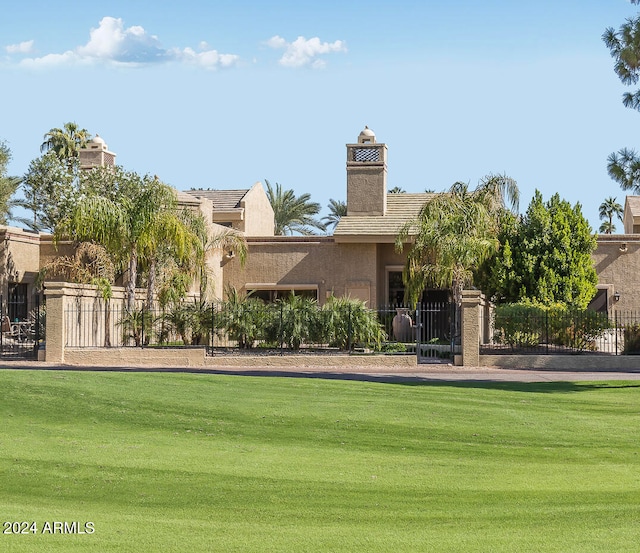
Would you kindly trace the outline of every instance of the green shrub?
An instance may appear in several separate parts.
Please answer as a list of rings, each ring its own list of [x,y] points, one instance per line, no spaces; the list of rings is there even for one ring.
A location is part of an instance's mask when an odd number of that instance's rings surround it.
[[[269,313],[266,323],[265,339],[272,342],[283,343],[293,350],[298,350],[303,343],[320,343],[322,338],[320,310],[316,300],[308,297],[292,295],[278,300],[270,306]]]
[[[219,331],[225,332],[230,339],[237,341],[239,348],[252,348],[256,341],[263,338],[270,319],[268,311],[262,300],[248,296],[241,296],[235,288],[228,288],[227,293],[227,300],[221,304],[221,309],[216,315],[216,325]]]
[[[367,308],[363,301],[350,298],[337,298],[333,297],[322,307],[322,314],[330,345],[346,350],[355,345],[366,347],[373,347],[379,351],[382,342],[387,337],[375,311]]]
[[[117,325],[122,327],[123,337],[123,342],[127,343],[129,339],[133,339],[136,346],[141,346],[142,344],[147,345],[150,341],[151,336],[154,324],[154,317],[148,311],[143,308],[134,308],[133,310],[125,309],[124,313],[121,318],[117,321]]]
[[[632,323],[624,326],[624,354],[640,354],[640,323]]]
[[[579,350],[595,350],[595,341],[611,326],[607,314],[585,309],[581,310],[569,309],[563,304],[556,303],[548,306],[526,302],[495,306],[494,332],[495,341],[508,345],[514,348],[523,347],[534,347],[544,343],[567,347]]]

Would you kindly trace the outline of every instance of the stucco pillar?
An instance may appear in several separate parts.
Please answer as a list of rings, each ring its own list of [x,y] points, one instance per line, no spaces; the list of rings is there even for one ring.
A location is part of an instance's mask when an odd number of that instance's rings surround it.
[[[483,297],[481,291],[477,290],[463,290],[462,294],[461,315],[461,337],[462,359],[462,366],[478,366],[480,363],[480,349],[481,329]]]
[[[66,339],[65,332],[64,315],[66,306],[65,283],[59,282],[46,283],[46,288],[44,292],[46,299],[46,337],[45,362],[64,363],[64,355]]]

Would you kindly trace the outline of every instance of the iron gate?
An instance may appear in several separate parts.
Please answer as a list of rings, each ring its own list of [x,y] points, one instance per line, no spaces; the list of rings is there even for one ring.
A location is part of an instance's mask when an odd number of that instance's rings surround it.
[[[449,302],[434,302],[417,304],[415,319],[416,323],[416,350],[418,363],[448,363],[453,362],[453,357],[457,350],[457,344],[459,344],[459,335],[457,323],[457,311],[455,303]]]
[[[1,294],[0,299],[1,331],[0,336],[0,357],[5,358],[37,358],[37,351],[44,334],[43,329],[45,321],[41,318],[40,299],[40,294],[33,295],[32,307],[31,311],[27,311],[28,306],[26,294],[11,293],[7,301]]]

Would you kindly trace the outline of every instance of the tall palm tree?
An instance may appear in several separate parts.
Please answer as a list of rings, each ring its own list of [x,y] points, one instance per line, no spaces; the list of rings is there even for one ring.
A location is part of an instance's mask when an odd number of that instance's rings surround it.
[[[402,188],[398,186],[396,186],[389,190],[389,193],[395,194],[402,193],[406,193],[406,191]]]
[[[267,195],[274,212],[274,235],[290,235],[296,233],[303,235],[315,235],[314,229],[325,231],[327,227],[319,220],[313,217],[320,212],[321,207],[319,203],[310,201],[310,194],[305,193],[297,197],[293,190],[283,190],[280,184],[276,183],[275,189],[271,187],[269,181],[265,179],[267,190]]]
[[[617,202],[617,198],[613,197],[608,197],[599,207],[599,215],[600,219],[607,219],[609,220],[602,224],[599,231],[608,234],[612,234],[616,229],[615,225],[613,222],[613,217],[615,216],[620,220],[622,220],[623,212],[623,207]]]
[[[516,182],[505,175],[490,175],[480,181],[475,190],[469,190],[468,184],[456,182],[447,193],[436,195],[423,206],[417,218],[403,226],[396,240],[396,249],[401,252],[405,243],[413,238],[413,243],[408,254],[403,276],[405,282],[407,299],[415,304],[427,286],[451,289],[455,303],[460,306],[463,288],[472,282],[474,270],[497,250],[499,243],[497,239],[500,215],[509,203],[512,209],[517,209],[519,194]]]
[[[60,159],[66,160],[78,157],[78,150],[86,145],[87,142],[91,137],[90,133],[84,128],[81,129],[75,122],[66,122],[62,129],[58,128],[51,128],[44,136],[44,140],[40,148],[41,152],[46,152],[52,149]]]
[[[347,215],[347,207],[346,202],[339,200],[330,199],[328,204],[329,214],[322,219],[325,223],[327,229],[331,228],[335,228],[341,218]]]

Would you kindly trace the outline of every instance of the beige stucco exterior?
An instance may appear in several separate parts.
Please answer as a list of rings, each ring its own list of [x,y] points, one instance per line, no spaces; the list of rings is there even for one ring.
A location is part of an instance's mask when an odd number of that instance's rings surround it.
[[[427,193],[387,194],[387,145],[377,142],[372,130],[365,128],[355,144],[347,144],[346,178],[347,214],[336,227],[333,236],[291,237],[274,236],[274,214],[262,184],[258,183],[247,189],[225,190],[193,190],[177,193],[180,205],[204,213],[212,236],[232,228],[243,234],[248,242],[248,256],[245,266],[232,251],[210,250],[207,261],[213,297],[222,299],[226,285],[245,292],[253,290],[284,293],[288,290],[312,291],[322,305],[329,296],[350,296],[362,299],[373,309],[397,299],[390,289],[390,274],[397,278],[406,261],[406,252],[396,252],[395,242],[399,229],[418,214],[420,207],[433,196]],[[624,235],[599,235],[593,258],[601,289],[606,291],[606,309],[640,310],[640,197],[629,196],[625,203]],[[4,245],[0,253],[2,294],[7,295],[9,283],[25,283],[30,289],[40,268],[57,256],[73,253],[73,244],[63,242],[54,246],[51,236],[6,227],[0,230]],[[103,142],[96,147],[102,152],[109,152]]]
[[[239,260],[235,259],[225,265],[225,283],[241,291],[260,290],[317,290],[317,298],[322,304],[330,295],[341,296],[350,295],[367,301],[370,305],[375,303],[377,295],[376,278],[376,264],[377,260],[375,244],[337,244],[332,237],[274,237],[270,239],[262,238],[248,239],[249,253],[245,267],[241,267]]]
[[[623,235],[602,235],[598,236],[597,248],[592,255],[596,271],[598,275],[598,287],[607,290],[609,312],[614,308],[619,311],[640,310],[640,234]],[[619,300],[615,299],[619,293]]]

